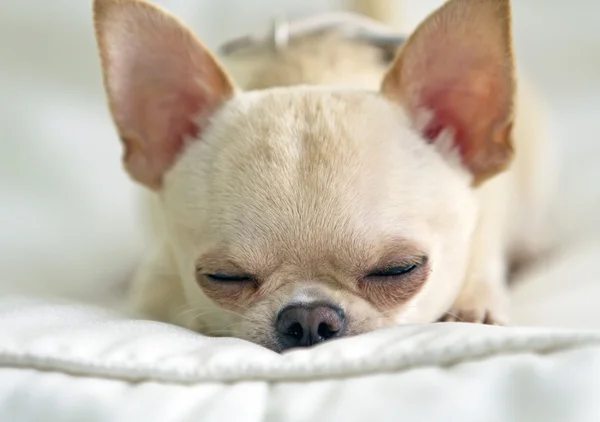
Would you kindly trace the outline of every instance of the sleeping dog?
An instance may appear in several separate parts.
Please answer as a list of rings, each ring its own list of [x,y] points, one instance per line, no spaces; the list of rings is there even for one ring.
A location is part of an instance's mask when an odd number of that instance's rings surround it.
[[[532,247],[532,239],[541,239],[540,217],[545,211],[543,166],[538,162],[544,148],[535,101],[524,88],[516,95],[509,0],[451,0],[427,18],[404,42],[393,60],[386,62],[381,46],[331,30],[293,38],[276,50],[256,47],[229,57],[230,74],[188,28],[171,15],[143,0],[94,0],[95,25],[109,105],[124,149],[124,166],[131,177],[147,188],[154,238],[151,249],[135,275],[132,297],[135,308],[153,318],[179,324],[206,334],[240,337],[279,351],[400,324],[446,321],[507,324],[509,311],[505,283],[510,255]]]

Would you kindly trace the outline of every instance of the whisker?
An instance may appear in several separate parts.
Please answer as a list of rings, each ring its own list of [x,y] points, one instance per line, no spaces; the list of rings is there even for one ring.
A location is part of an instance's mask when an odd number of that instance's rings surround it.
[[[190,306],[189,309],[184,310],[177,314],[175,318],[178,319],[183,317],[190,313],[195,312],[202,312],[198,315],[192,317],[192,320],[197,319],[199,316],[208,314],[212,312],[223,312],[237,316],[244,319],[248,318],[244,315],[235,311],[223,308],[211,307],[198,307]]]
[[[230,310],[219,308],[195,308],[194,311],[199,311],[199,314],[193,315],[190,319],[190,323],[206,315],[217,312],[224,312],[233,315],[242,319],[249,322],[253,322],[250,318],[240,313]],[[190,312],[185,312],[188,313]]]
[[[466,322],[457,315],[448,311],[447,313],[446,311],[446,314],[451,316],[455,318],[459,321],[462,322]]]
[[[236,325],[235,322],[234,324],[230,324],[226,326],[210,330],[209,330],[203,334],[207,336],[212,336],[220,334],[225,334],[230,336],[232,334],[231,333],[230,329]]]

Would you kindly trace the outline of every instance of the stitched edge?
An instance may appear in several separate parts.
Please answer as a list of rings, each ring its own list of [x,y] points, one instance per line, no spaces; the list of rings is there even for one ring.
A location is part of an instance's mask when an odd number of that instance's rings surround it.
[[[600,355],[600,335],[533,335],[535,336],[497,339],[476,345],[468,344],[464,347],[438,348],[423,351],[417,355],[413,353],[406,353],[395,356],[389,356],[377,361],[366,358],[352,362],[329,362],[326,368],[318,364],[308,368],[303,365],[295,365],[290,363],[269,365],[243,365],[232,368],[209,368],[177,369],[121,362],[117,364],[103,363],[96,359],[65,359],[58,356],[41,356],[34,354],[5,351],[0,351],[0,367],[29,369],[62,373],[90,378],[101,378],[132,382],[153,381],[174,384],[225,383],[251,381],[281,382],[298,381],[311,381],[332,378],[352,378],[368,375],[403,371],[425,367],[451,367],[456,365],[494,357],[521,354],[529,354],[550,355],[567,351],[591,347],[596,347]]]

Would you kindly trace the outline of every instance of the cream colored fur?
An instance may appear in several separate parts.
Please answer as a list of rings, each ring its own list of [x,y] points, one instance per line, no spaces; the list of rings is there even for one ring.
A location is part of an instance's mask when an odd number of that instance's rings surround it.
[[[375,47],[339,40],[335,35],[301,40],[279,55],[262,48],[232,57],[225,65],[241,89],[213,114],[199,141],[191,141],[166,175],[160,188],[147,193],[152,212],[153,241],[147,258],[140,266],[133,284],[133,306],[148,316],[214,335],[234,335],[279,350],[271,325],[279,309],[290,302],[333,301],[346,310],[352,325],[348,335],[397,324],[433,322],[440,319],[504,324],[510,319],[505,286],[509,254],[540,249],[544,232],[541,224],[549,192],[545,179],[544,136],[534,97],[522,81],[517,96],[514,134],[516,157],[510,169],[473,189],[471,176],[442,139],[434,145],[425,143],[405,109],[376,94],[386,70]],[[394,244],[406,245],[406,252],[417,248],[427,253],[429,269],[426,283],[410,298],[384,311],[353,287],[351,262],[376,260]],[[222,250],[223,259],[265,276],[265,281],[250,301],[223,307],[200,287],[194,269],[200,257],[213,254]]]

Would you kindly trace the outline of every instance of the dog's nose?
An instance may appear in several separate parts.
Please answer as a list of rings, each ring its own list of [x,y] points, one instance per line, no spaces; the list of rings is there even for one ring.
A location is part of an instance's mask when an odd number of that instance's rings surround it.
[[[339,308],[329,305],[320,304],[315,306],[305,305],[291,305],[284,308],[279,312],[276,323],[276,328],[279,341],[283,350],[292,348],[303,347],[307,347],[342,335],[345,327],[345,320],[343,311]]]

